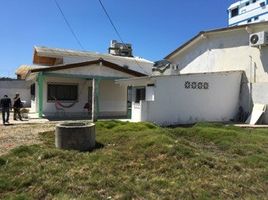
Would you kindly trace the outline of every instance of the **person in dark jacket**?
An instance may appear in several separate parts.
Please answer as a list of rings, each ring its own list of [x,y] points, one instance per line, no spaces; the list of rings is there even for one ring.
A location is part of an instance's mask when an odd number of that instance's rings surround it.
[[[5,97],[0,100],[0,104],[2,111],[2,116],[3,124],[5,125],[6,123],[10,123],[9,122],[10,109],[12,109],[11,104],[11,99],[6,95],[3,96]]]
[[[21,115],[20,110],[22,106],[22,101],[21,103],[20,97],[18,93],[16,93],[16,95],[14,99],[14,103],[13,106],[14,110],[14,114],[13,119],[16,120],[17,120],[17,116],[18,114],[19,120],[23,121],[22,120],[22,119]]]

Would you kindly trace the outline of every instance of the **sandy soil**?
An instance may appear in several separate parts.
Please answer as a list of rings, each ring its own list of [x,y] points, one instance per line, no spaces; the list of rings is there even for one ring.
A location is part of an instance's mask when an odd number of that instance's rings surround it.
[[[21,123],[12,123],[8,126],[0,125],[0,155],[2,155],[8,152],[9,150],[21,145],[23,145],[36,144],[40,142],[38,138],[38,133],[42,132],[55,130],[55,123],[48,122],[46,123],[40,123],[29,124],[29,122],[25,123],[23,122]]]

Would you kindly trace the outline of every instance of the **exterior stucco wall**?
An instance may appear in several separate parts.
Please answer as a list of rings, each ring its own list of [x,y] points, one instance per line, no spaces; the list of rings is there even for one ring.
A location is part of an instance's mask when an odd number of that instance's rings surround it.
[[[22,80],[3,80],[5,81],[0,81],[0,97],[1,99],[4,95],[8,95],[11,99],[13,104],[13,98],[14,98],[16,93],[19,93],[22,101],[26,101],[25,107],[30,107],[31,103],[30,87],[30,83],[26,81]]]
[[[125,86],[120,86],[119,84],[115,84],[114,80],[104,80],[100,82],[100,92],[99,97],[100,115],[103,116],[126,116],[127,112],[127,87]]]
[[[262,47],[261,49],[254,47],[249,47],[249,33],[245,30],[241,30],[239,31],[232,31],[224,33],[209,35],[204,38],[199,39],[199,41],[194,43],[188,48],[173,56],[170,61],[179,65],[181,75],[187,73],[212,72],[225,71],[236,70],[245,70],[247,77],[253,81],[260,82],[268,82],[268,78],[267,74],[268,68],[268,47]]]
[[[90,66],[86,66],[74,68],[61,70],[60,71],[56,71],[56,73],[61,74],[81,75],[96,76],[114,77],[131,77],[131,75],[115,70],[102,65],[92,65]]]
[[[242,72],[229,72],[225,73],[199,74],[194,74],[175,76],[168,76],[154,77],[156,80],[154,91],[154,101],[140,101],[140,109],[136,109],[132,111],[132,121],[151,121],[162,125],[181,124],[188,124],[203,121],[214,121],[223,122],[233,120],[235,119],[238,111],[239,105],[240,85]],[[185,88],[185,82],[205,82],[209,83],[209,89],[199,89]],[[134,101],[132,106],[135,106]]]
[[[215,72],[223,71],[242,70],[245,72],[245,76],[242,81],[241,90],[240,104],[246,112],[250,113],[252,109],[252,105],[260,101],[264,104],[268,104],[268,99],[261,95],[262,91],[251,85],[261,83],[268,85],[268,46],[263,46],[259,48],[249,46],[249,38],[250,34],[268,30],[268,25],[260,25],[258,26],[253,26],[246,30],[246,28],[241,30],[230,30],[223,32],[207,34],[193,42],[183,49],[172,56],[169,60],[178,65],[180,69],[179,73],[182,74],[192,73]],[[258,95],[258,101],[256,98]],[[268,123],[267,119],[265,123]]]

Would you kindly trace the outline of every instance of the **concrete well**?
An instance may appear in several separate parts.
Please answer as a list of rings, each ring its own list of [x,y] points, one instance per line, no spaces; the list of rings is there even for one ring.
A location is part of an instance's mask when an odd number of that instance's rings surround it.
[[[62,123],[57,125],[56,127],[55,140],[55,144],[57,148],[71,150],[76,150],[83,151],[92,150],[95,146],[95,124],[92,124],[94,123],[88,125],[84,123],[70,122],[72,123]]]

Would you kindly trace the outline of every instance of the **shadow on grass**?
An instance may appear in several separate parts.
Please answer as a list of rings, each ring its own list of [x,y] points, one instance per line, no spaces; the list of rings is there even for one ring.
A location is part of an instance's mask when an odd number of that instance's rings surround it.
[[[104,148],[105,145],[101,143],[96,141],[95,147],[94,147],[93,151],[97,149],[101,149]]]

